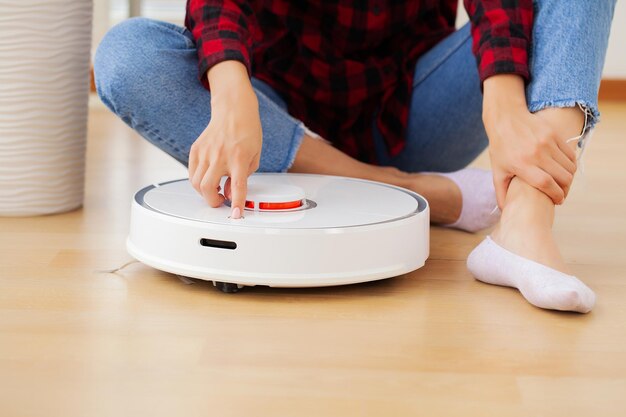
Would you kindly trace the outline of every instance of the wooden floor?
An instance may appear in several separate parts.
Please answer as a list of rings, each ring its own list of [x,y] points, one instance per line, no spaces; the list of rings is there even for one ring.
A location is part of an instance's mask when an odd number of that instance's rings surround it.
[[[104,109],[96,108],[91,112],[86,199],[84,209],[57,216],[0,220],[0,417],[42,416],[83,417],[116,416],[376,416],[626,416],[626,110],[626,104],[603,103],[604,118],[586,155],[584,178],[579,176],[566,206],[558,209],[556,233],[566,258],[576,273],[598,293],[596,310],[587,315],[550,312],[531,307],[515,290],[477,283],[465,269],[464,258],[483,237],[433,227],[431,256],[425,267],[409,275],[370,284],[310,290],[251,288],[234,295],[218,293],[209,283],[184,284],[176,277],[136,263],[115,274],[98,272],[120,266],[130,259],[123,246],[128,227],[130,198],[138,188],[154,182],[184,177],[186,170],[148,145]]]

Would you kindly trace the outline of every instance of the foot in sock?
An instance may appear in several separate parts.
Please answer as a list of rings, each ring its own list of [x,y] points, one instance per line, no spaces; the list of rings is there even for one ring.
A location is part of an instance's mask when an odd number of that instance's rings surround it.
[[[497,207],[497,201],[491,171],[473,168],[467,168],[451,173],[437,173],[431,172],[423,174],[441,176],[451,180],[460,191],[462,202],[461,211],[459,216],[456,221],[448,224],[442,224],[446,227],[454,228],[470,232],[475,232],[492,226],[496,224],[500,217],[500,211]]]
[[[585,313],[590,312],[595,303],[595,293],[577,278],[518,255],[504,248],[495,242],[491,237],[487,237],[483,242],[472,251],[467,260],[468,269],[477,279],[486,283],[517,288],[530,303],[540,308]]]
[[[468,269],[479,280],[487,283],[517,288],[530,303],[540,308],[587,313],[592,309],[595,303],[595,294],[582,282],[570,274],[561,256],[551,231],[554,212],[554,207],[545,195],[517,179],[513,180],[507,194],[507,200],[500,222],[492,234],[473,250],[467,261]],[[513,194],[515,198],[508,198]]]

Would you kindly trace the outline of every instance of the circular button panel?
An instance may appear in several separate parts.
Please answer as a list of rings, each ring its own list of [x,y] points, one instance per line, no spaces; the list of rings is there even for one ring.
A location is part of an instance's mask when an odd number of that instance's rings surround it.
[[[234,224],[243,227],[318,228],[331,228],[359,226],[396,220],[416,213],[426,208],[427,204],[420,196],[407,190],[379,183],[349,178],[306,174],[263,173],[250,176],[248,180],[248,186],[251,191],[247,199],[256,203],[283,203],[291,201],[311,200],[314,204],[305,209],[300,208],[277,210],[245,210],[243,219],[229,219],[231,208],[225,205],[217,208],[211,208],[193,188],[187,180],[179,180],[162,184],[145,192],[142,203],[159,212],[192,220],[220,224]]]

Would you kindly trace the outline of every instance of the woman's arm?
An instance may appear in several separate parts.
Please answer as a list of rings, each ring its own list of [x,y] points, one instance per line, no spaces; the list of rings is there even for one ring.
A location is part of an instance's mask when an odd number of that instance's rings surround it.
[[[246,1],[188,0],[185,24],[194,36],[198,52],[200,80],[206,88],[211,90],[211,118],[207,127],[191,147],[189,158],[189,177],[192,184],[211,206],[216,207],[224,202],[225,196],[231,199],[232,217],[239,218],[243,213],[247,190],[247,177],[258,169],[262,144],[262,132],[257,98],[250,81],[250,56],[256,24],[252,10]],[[229,176],[223,195],[219,193],[219,183],[223,175]]]
[[[191,147],[189,158],[189,177],[194,187],[212,207],[219,207],[224,201],[225,196],[231,200],[232,218],[239,218],[243,213],[247,191],[247,178],[259,168],[262,143],[262,132],[257,97],[251,85],[245,66],[241,62],[227,60],[215,65],[208,71],[207,79],[211,87],[211,118],[207,127]],[[224,194],[220,194],[218,186],[223,175],[230,176],[225,186]]]
[[[562,203],[570,187],[576,167],[575,162],[575,152],[562,141],[552,127],[542,117],[529,113],[525,97],[525,85],[531,76],[528,65],[529,50],[532,32],[533,14],[533,0],[520,0],[515,2],[499,0],[464,0],[472,25],[473,49],[476,57],[484,94],[483,107],[483,119],[490,143],[490,154],[498,203],[502,208],[510,181],[514,176],[518,176],[550,197],[555,204]]]
[[[574,149],[565,142],[557,130],[540,115],[530,113],[527,107],[523,79],[516,75],[503,74],[490,77],[484,81],[483,119],[490,145],[489,150],[498,202],[499,207],[503,206],[509,183],[513,177],[518,176],[530,185],[546,194],[556,204],[561,204],[567,195],[576,169]]]

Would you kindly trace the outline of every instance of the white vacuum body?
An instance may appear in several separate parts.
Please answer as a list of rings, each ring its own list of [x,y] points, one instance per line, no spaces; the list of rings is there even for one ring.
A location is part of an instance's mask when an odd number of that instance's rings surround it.
[[[231,219],[228,204],[212,209],[192,187],[188,180],[178,180],[149,186],[136,193],[132,205],[130,232],[126,243],[129,253],[138,260],[157,269],[184,276],[212,281],[224,291],[231,292],[243,286],[265,285],[275,287],[311,287],[341,285],[383,279],[407,273],[423,266],[429,254],[429,209],[426,199],[406,189],[370,181],[340,177],[302,174],[265,173],[249,176],[246,206],[242,219]]]

